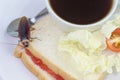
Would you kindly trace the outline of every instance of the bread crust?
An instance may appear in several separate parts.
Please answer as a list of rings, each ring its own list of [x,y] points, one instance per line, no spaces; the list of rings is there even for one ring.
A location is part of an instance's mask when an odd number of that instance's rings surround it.
[[[17,45],[16,49],[15,50],[15,54],[14,52],[15,57],[20,58],[21,58],[21,59],[23,63],[26,67],[27,69],[28,67],[28,70],[32,72],[35,76],[38,76],[36,77],[40,80],[56,80],[53,78],[48,74],[46,74],[48,73],[44,71],[40,68],[36,66],[35,65],[30,58],[25,52],[25,50],[21,45]],[[50,77],[51,77],[51,78],[50,79]]]
[[[48,67],[48,68],[52,69],[55,73],[60,75],[66,80],[78,80],[73,76],[72,76],[63,70],[58,66],[56,65],[52,62],[50,61],[52,60],[48,60],[48,59],[43,56],[45,55],[43,55],[39,52],[37,52],[30,44],[29,47],[26,49],[28,49],[32,52],[34,56],[42,60],[44,64],[45,63]]]
[[[30,57],[25,53],[25,49],[20,45],[18,45],[15,50],[15,55],[16,57],[21,58],[21,59],[23,63],[34,75],[38,77],[39,80],[52,80],[48,78],[46,78],[48,77],[44,75],[40,69],[41,68],[37,68],[34,63],[30,61]],[[36,53],[32,55],[34,55],[34,56],[40,58],[43,62],[44,63],[57,74],[61,75],[65,80],[77,80],[77,79],[63,71],[63,70],[54,64],[55,63],[50,62],[50,60],[47,60],[42,54],[38,56],[40,57],[37,56],[37,54],[39,54],[41,53],[39,53],[32,48],[32,46],[30,46],[26,49],[29,49],[32,53]],[[103,79],[105,75],[105,73],[100,73],[102,74],[97,74],[98,78],[97,80],[103,80]],[[80,78],[79,80],[81,80]]]
[[[23,52],[21,58],[22,61],[25,66],[36,76],[41,80],[47,80],[43,74],[37,71],[39,71],[39,70],[33,66],[33,64],[25,57],[27,57],[26,53]]]

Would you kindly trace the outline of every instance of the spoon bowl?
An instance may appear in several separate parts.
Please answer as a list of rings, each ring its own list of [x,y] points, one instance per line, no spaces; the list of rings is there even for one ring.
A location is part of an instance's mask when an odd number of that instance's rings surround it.
[[[7,33],[11,36],[14,37],[18,37],[18,26],[20,19],[21,18],[16,18],[18,19],[13,20],[9,25],[7,29]]]
[[[7,34],[13,37],[18,37],[18,26],[21,18],[18,18],[14,20],[8,25],[7,30]],[[30,25],[34,25],[38,19],[44,15],[48,14],[48,12],[47,8],[45,8],[37,14],[34,18],[28,18],[29,23]]]

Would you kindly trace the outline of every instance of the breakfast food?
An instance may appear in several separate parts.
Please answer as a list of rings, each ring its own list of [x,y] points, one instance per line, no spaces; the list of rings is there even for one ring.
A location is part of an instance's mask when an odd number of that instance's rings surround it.
[[[25,17],[22,18],[19,27],[19,31],[20,41],[17,46],[15,50],[15,56],[21,58],[25,66],[41,80],[103,80],[103,79],[106,74],[114,72],[113,67],[115,67],[116,71],[120,72],[120,56],[119,52],[115,52],[110,50],[106,44],[106,38],[109,39],[111,35],[112,31],[113,33],[116,28],[117,30],[119,24],[117,22],[113,24],[112,24],[114,21],[109,22],[109,25],[112,25],[112,28],[106,29],[104,28],[108,28],[108,23],[105,24],[102,29],[98,31],[92,32],[85,30],[80,30],[69,32],[69,33],[62,30],[60,25],[56,24],[56,22],[52,21],[49,15],[46,16],[40,20],[40,22],[36,24],[30,29],[26,19]]]

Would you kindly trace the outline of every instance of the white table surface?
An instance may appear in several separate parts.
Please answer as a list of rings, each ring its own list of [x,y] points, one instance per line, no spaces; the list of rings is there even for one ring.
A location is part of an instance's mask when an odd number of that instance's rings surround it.
[[[45,3],[44,0],[0,0],[0,80],[37,80],[37,78],[26,69],[23,65],[20,59],[15,58],[13,54],[15,46],[16,45],[10,45],[7,43],[12,43],[17,44],[18,40],[17,38],[10,37],[10,36],[6,34],[6,29],[9,23],[16,18],[23,16],[32,17],[33,17],[45,7]]]
[[[40,11],[45,7],[45,3],[44,0],[0,0],[0,80],[37,80],[37,79],[34,75],[30,73],[24,65],[23,67],[23,64],[20,59],[14,57],[13,52],[14,54],[14,49],[16,45],[9,45],[12,44],[17,44],[18,40],[17,38],[10,37],[10,36],[6,34],[6,29],[9,23],[16,18],[23,16],[32,17],[33,17]],[[111,76],[105,80],[120,80],[120,74],[116,74]]]

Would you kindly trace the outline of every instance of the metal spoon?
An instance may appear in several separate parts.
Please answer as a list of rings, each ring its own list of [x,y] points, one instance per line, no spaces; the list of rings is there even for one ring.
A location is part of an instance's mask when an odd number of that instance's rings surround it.
[[[20,21],[20,18],[18,18],[14,20],[8,25],[7,32],[10,36],[14,37],[18,37],[18,25]],[[30,25],[34,25],[39,18],[44,15],[48,14],[48,12],[47,8],[44,8],[40,13],[39,11],[39,15],[38,13],[34,18],[28,18]]]

